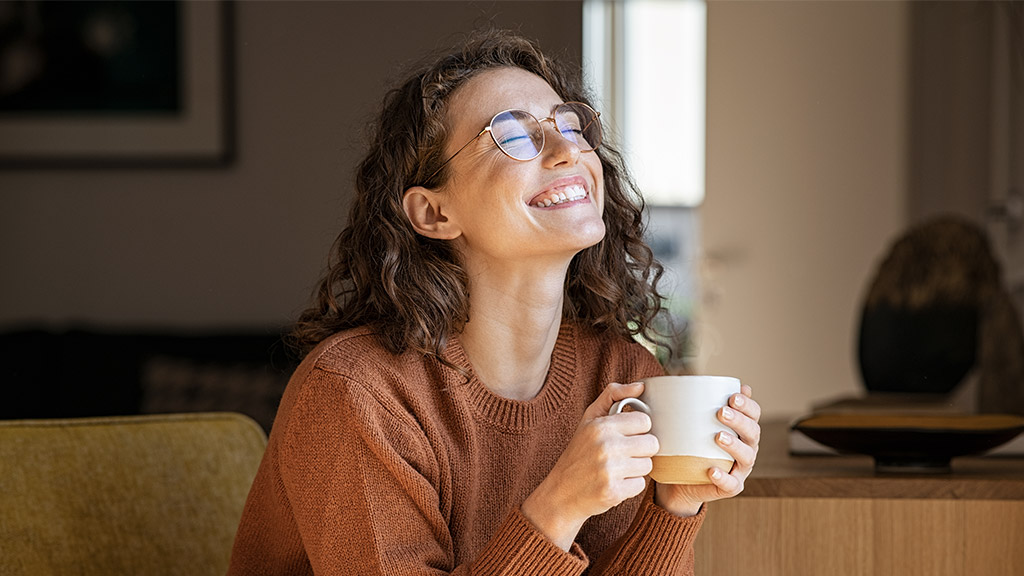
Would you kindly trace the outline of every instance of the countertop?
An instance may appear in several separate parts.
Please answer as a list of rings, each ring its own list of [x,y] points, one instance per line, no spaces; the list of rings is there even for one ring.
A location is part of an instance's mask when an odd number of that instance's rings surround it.
[[[935,474],[915,473],[880,473],[875,471],[873,458],[867,456],[847,455],[793,456],[788,452],[789,421],[762,421],[762,438],[756,465],[740,497],[944,499],[1003,500],[1024,500],[1024,457],[961,457],[952,459],[952,472]]]

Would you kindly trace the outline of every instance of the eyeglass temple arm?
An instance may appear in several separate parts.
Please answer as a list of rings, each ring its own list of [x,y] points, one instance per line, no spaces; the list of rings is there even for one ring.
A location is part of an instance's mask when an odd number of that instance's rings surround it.
[[[473,138],[465,144],[440,165],[438,169],[429,176],[426,180],[428,183],[435,176],[452,160],[467,147],[474,142],[481,136],[492,129],[489,125],[484,128]]]

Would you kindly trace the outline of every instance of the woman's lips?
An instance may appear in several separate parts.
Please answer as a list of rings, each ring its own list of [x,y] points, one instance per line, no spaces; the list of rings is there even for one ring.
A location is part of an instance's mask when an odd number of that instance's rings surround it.
[[[530,199],[527,204],[533,207],[542,208],[572,203],[587,198],[589,194],[588,186],[586,180],[580,176],[573,176],[557,180],[550,186]]]
[[[588,194],[586,188],[580,185],[572,185],[564,187],[548,190],[534,197],[529,203],[530,206],[541,208],[564,204],[573,202],[587,198]]]

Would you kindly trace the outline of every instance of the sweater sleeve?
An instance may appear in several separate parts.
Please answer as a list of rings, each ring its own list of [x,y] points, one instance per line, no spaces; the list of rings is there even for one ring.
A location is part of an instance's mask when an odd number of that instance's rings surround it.
[[[703,505],[697,515],[687,518],[675,516],[654,503],[655,482],[651,481],[633,523],[619,541],[598,558],[589,572],[588,576],[636,575],[693,576],[695,567],[693,546],[706,513]]]
[[[411,414],[375,395],[370,388],[329,372],[314,369],[290,413],[280,457],[281,475],[303,544],[315,574],[323,576],[349,574],[386,575],[442,574],[473,575],[503,574],[565,576],[582,574],[588,562],[578,546],[566,553],[540,534],[517,510],[511,512],[477,558],[467,564],[456,566],[453,541],[438,493],[440,469],[429,442]]]

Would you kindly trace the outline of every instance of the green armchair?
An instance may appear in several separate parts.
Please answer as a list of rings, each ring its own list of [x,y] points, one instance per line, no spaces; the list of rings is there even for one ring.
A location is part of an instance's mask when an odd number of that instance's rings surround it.
[[[266,445],[266,434],[252,419],[232,412],[49,420],[0,421],[0,573],[6,576],[151,574],[201,576],[225,574],[243,506]]]

